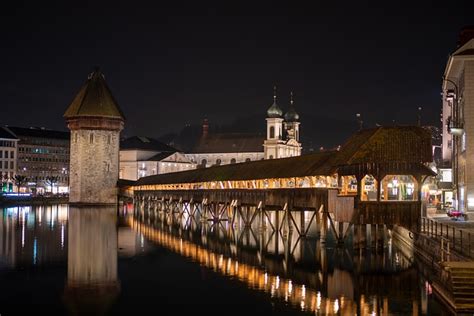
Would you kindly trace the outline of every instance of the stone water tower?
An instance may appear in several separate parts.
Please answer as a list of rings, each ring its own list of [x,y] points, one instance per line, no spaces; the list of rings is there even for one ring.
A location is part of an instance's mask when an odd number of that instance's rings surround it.
[[[124,126],[124,116],[106,83],[104,76],[97,67],[88,77],[86,81],[73,100],[64,115],[71,133],[70,150],[70,189],[69,202],[74,204],[115,204],[117,200],[117,182],[119,174],[119,149],[120,133]]]

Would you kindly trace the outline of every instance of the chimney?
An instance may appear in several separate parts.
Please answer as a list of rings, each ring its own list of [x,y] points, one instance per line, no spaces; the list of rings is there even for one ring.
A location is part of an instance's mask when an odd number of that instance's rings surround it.
[[[202,131],[202,137],[207,137],[209,132],[209,123],[207,118],[203,120]]]
[[[474,25],[469,25],[471,26],[466,26],[462,28],[459,34],[458,44],[458,48],[462,46],[470,40],[474,38]]]

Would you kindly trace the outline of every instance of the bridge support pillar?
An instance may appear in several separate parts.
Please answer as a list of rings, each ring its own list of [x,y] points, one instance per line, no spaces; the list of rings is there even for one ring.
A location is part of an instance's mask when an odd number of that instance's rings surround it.
[[[376,248],[377,240],[377,225],[375,224],[371,224],[371,228],[370,232],[371,236],[371,248]]]
[[[358,224],[354,224],[353,227],[353,248],[355,249],[359,249],[361,245],[360,244],[360,225]]]
[[[360,243],[360,248],[366,248],[367,246],[367,224],[361,224],[360,227],[361,230],[360,235],[360,240],[359,245]]]
[[[337,240],[338,238],[338,244],[344,244],[344,224],[343,222],[339,222],[338,225],[338,235]]]
[[[328,217],[326,212],[323,212],[321,215],[320,235],[320,239],[321,243],[326,243],[327,233]]]
[[[384,224],[378,224],[377,237],[377,241],[378,247],[383,249],[384,247],[384,234]]]

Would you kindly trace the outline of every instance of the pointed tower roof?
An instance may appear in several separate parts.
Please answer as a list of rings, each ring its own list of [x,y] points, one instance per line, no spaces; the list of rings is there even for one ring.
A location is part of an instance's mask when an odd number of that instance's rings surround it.
[[[291,92],[290,95],[290,107],[286,114],[284,115],[285,121],[290,122],[295,122],[299,120],[299,114],[295,111],[293,97],[293,92]]]
[[[279,118],[281,117],[283,113],[281,109],[279,107],[276,102],[276,86],[274,86],[274,94],[273,98],[274,100],[272,105],[267,111],[267,117],[272,118]]]
[[[102,117],[125,120],[125,118],[110,90],[106,83],[104,76],[98,68],[94,68],[96,69],[89,75],[87,80],[75,97],[63,116],[67,119],[78,117]]]

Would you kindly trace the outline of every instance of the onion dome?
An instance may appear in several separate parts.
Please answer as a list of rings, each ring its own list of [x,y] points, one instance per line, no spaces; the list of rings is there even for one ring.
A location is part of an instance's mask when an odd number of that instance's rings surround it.
[[[290,122],[295,122],[299,120],[299,114],[295,111],[293,97],[293,92],[291,92],[290,97],[290,106],[289,110],[285,113],[284,117],[285,121]]]
[[[272,105],[267,111],[267,117],[272,118],[280,118],[283,114],[283,112],[279,107],[276,102],[276,87],[274,87],[274,95],[273,97],[274,101]]]

